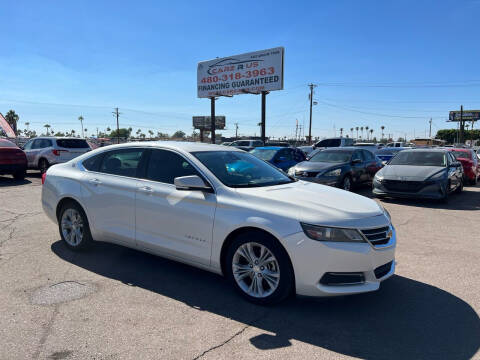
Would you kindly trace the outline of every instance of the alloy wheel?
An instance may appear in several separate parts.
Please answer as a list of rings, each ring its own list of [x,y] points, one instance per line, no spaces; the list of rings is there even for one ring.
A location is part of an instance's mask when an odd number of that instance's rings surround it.
[[[253,242],[247,242],[238,247],[232,259],[232,269],[234,278],[239,287],[247,294],[256,298],[264,298],[269,296],[278,288],[280,281],[280,267],[276,258],[270,250],[265,246],[261,244]]]
[[[66,242],[70,245],[74,247],[78,246],[82,242],[84,234],[84,225],[82,217],[76,209],[70,208],[65,210],[62,216],[61,223],[61,228],[62,234]]]
[[[343,189],[347,191],[350,191],[351,189],[351,182],[349,177],[348,176],[344,178],[343,185]]]

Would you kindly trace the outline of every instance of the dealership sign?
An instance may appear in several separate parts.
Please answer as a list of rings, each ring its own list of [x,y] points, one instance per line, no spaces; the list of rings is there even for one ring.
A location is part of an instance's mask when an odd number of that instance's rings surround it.
[[[211,128],[211,116],[194,116],[192,117],[193,121],[193,125],[194,129],[206,130],[210,130]],[[215,116],[215,128],[218,129],[224,129],[225,127],[225,116]]]
[[[450,111],[449,116],[449,121],[460,121],[462,117],[463,121],[476,121],[480,120],[480,110],[464,110],[462,115],[460,111]]]
[[[263,91],[283,90],[284,51],[283,47],[276,48],[259,51],[233,56],[206,61],[198,63],[197,72],[197,97],[202,98],[249,93],[259,93]]]

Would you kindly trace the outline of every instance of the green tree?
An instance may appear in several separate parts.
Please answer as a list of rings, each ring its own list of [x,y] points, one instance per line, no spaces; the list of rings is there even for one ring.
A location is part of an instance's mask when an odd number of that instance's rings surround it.
[[[111,134],[108,134],[108,137],[112,138],[116,138],[118,137],[122,138],[126,138],[130,137],[130,133],[129,129],[125,128],[120,128],[117,134],[117,130],[114,130],[109,133]]]
[[[7,122],[11,127],[16,134],[17,128],[17,123],[19,120],[19,115],[14,112],[16,111],[12,110],[10,110],[6,113],[5,118],[5,119]]]
[[[65,133],[61,132],[56,132],[54,136],[59,137],[64,137],[65,135]]]
[[[172,136],[172,138],[176,139],[181,138],[181,139],[185,138],[186,133],[180,130],[176,131]]]
[[[49,128],[52,127],[48,124],[45,124],[44,126],[46,129],[46,134],[48,137],[49,133]]]
[[[152,130],[148,130],[149,136],[150,134],[150,139],[151,139],[154,133]]]

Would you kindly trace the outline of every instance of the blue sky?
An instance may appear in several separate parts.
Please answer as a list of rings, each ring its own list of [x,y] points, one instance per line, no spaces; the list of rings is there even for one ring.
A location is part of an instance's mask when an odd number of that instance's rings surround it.
[[[120,107],[120,126],[173,133],[178,128],[191,134],[191,115],[209,115],[209,100],[196,98],[196,65],[198,61],[280,46],[285,46],[285,89],[267,95],[267,136],[290,136],[294,134],[296,120],[308,126],[308,82],[318,83],[314,97],[318,102],[313,111],[313,136],[334,136],[334,129],[368,126],[379,136],[381,124],[395,136],[425,136],[429,118],[433,117],[433,131],[452,126],[445,122],[449,112],[463,104],[465,108],[480,108],[480,0],[432,1],[243,1],[239,2],[153,1],[46,1],[3,2],[0,6],[0,49],[0,112],[5,113],[12,108],[20,115],[20,129],[27,120],[38,133],[46,122],[55,130],[81,130],[77,117],[82,115],[89,133],[114,126],[113,107]],[[240,135],[259,135],[260,97],[252,94],[217,100],[217,114],[227,115],[227,129],[222,134],[234,135],[233,123],[238,122]]]

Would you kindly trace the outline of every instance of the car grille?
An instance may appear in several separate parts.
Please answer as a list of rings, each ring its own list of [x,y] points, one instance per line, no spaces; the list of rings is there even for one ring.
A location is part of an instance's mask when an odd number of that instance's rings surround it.
[[[388,263],[378,267],[374,270],[375,275],[377,279],[379,279],[383,277],[389,273],[391,269],[393,262],[394,261],[392,261]]]
[[[428,184],[422,181],[412,181],[390,180],[383,180],[382,184],[383,184],[385,188],[392,191],[407,192],[412,193],[417,192],[423,188],[423,186],[427,185]]]
[[[318,175],[320,173],[317,171],[318,172],[301,171],[296,171],[295,174],[295,176],[304,177],[314,177]]]
[[[389,236],[390,230],[390,226],[385,227],[370,229],[366,229],[360,230],[363,234],[369,241],[373,246],[378,246],[387,244],[390,240],[391,236],[391,233]]]

